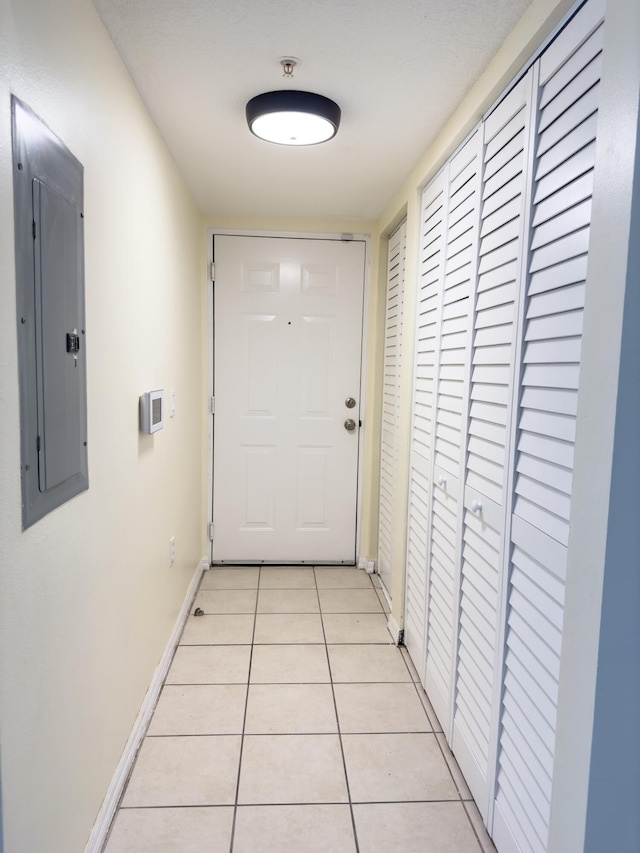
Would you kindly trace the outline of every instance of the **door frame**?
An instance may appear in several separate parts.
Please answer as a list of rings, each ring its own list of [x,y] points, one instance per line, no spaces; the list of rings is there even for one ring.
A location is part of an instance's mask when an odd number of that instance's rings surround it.
[[[372,235],[367,233],[323,232],[304,232],[223,228],[208,227],[207,232],[207,318],[208,328],[206,412],[207,416],[207,498],[206,521],[207,554],[210,566],[214,559],[214,542],[209,535],[209,525],[213,523],[213,494],[214,462],[213,458],[214,416],[211,412],[209,402],[214,395],[214,294],[211,267],[213,260],[213,240],[216,235],[222,236],[260,237],[342,241],[353,240],[364,242],[365,250],[361,351],[360,396],[361,427],[358,432],[358,453],[355,545],[357,566],[361,556],[361,513],[363,498],[365,434],[367,429],[366,406],[366,390],[368,370],[367,361],[371,296]]]

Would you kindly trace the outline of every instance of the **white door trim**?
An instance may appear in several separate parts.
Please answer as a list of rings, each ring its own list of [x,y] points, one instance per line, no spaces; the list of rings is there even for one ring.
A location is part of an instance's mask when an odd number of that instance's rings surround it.
[[[369,337],[369,319],[371,299],[371,234],[336,232],[307,232],[213,228],[207,228],[207,314],[208,318],[207,377],[207,395],[205,403],[207,415],[207,489],[206,528],[208,538],[209,524],[213,524],[213,434],[214,416],[210,410],[209,401],[214,393],[214,350],[213,285],[211,277],[211,265],[213,261],[213,238],[217,235],[228,235],[254,237],[270,237],[318,240],[357,240],[365,243],[365,252],[362,340],[361,345],[360,409],[362,426],[358,432],[358,458],[356,524],[356,565],[361,555],[361,525],[364,473],[364,450],[367,426],[366,417],[366,389],[368,341]],[[213,560],[213,542],[209,539],[207,552],[210,564]]]

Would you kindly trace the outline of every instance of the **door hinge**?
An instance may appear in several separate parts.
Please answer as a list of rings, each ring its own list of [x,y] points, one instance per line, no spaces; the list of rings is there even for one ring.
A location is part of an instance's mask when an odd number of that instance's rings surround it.
[[[210,541],[214,541],[214,523],[212,522],[208,524],[208,537]]]
[[[210,414],[214,415],[215,413],[215,396],[211,396],[209,400],[209,410]]]
[[[210,277],[211,281],[215,281],[215,263],[211,261],[210,268]]]
[[[40,452],[41,448],[41,438],[38,434],[37,438],[36,447],[38,453]]]

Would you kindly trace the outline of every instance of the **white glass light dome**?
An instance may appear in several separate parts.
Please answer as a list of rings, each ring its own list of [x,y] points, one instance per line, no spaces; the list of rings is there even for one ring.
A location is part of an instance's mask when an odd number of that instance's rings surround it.
[[[322,143],[334,137],[339,127],[341,110],[335,102],[321,95],[293,90],[282,90],[261,94],[248,101],[246,108],[247,122],[252,133],[260,138],[277,144],[302,146]]]

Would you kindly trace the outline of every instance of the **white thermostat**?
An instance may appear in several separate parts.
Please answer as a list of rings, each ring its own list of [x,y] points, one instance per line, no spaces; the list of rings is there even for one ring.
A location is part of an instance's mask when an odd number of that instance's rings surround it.
[[[163,390],[154,390],[156,391],[145,392],[140,398],[140,430],[145,433],[151,434],[163,428]]]

